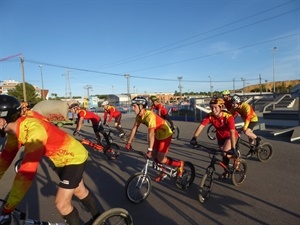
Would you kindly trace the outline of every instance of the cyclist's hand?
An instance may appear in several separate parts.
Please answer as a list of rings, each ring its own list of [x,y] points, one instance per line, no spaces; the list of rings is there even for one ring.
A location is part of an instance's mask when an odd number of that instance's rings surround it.
[[[193,137],[190,142],[190,143],[192,146],[196,146],[198,144],[196,138],[197,137]]]
[[[11,214],[9,213],[10,214],[4,213],[3,212],[1,216],[0,214],[0,225],[10,225],[11,223]]]
[[[75,135],[79,134],[79,132],[80,131],[76,130],[73,132],[73,136],[77,136]]]
[[[129,151],[132,149],[131,143],[129,143],[127,142],[125,146],[125,148],[128,152]]]
[[[149,160],[151,157],[152,153],[153,152],[148,150],[146,154],[146,156]]]

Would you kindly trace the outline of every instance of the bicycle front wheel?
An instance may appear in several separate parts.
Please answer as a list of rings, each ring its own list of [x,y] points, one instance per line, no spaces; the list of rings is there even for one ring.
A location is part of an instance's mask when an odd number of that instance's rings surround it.
[[[199,193],[198,197],[200,202],[203,203],[205,202],[210,195],[211,192],[213,187],[213,179],[215,171],[213,168],[207,168],[206,172],[203,176],[200,183],[199,188]]]
[[[178,127],[176,126],[174,126],[172,138],[173,140],[178,139],[179,139],[179,135],[180,131]]]
[[[117,159],[117,158],[120,154],[120,150],[119,152],[120,147],[115,143],[112,143],[108,146],[104,147],[103,151],[105,155],[108,159],[113,160]]]
[[[262,144],[258,147],[257,152],[257,156],[259,160],[259,161],[264,162],[265,162],[272,158],[273,154],[273,147],[270,143],[266,142]]]
[[[185,161],[184,164],[184,169],[183,173],[181,177],[177,177],[176,182],[176,186],[180,188],[181,189],[188,189],[192,184],[194,180],[195,176],[195,168],[193,164],[191,162]]]
[[[235,168],[232,174],[232,183],[236,186],[238,186],[242,184],[245,180],[246,179],[247,165],[246,161],[242,159],[240,159],[240,162],[238,168]]]
[[[140,203],[148,197],[150,193],[152,188],[151,179],[148,175],[141,172],[140,172],[131,176],[127,181],[125,187],[126,193],[126,197],[132,202],[136,204]]]
[[[133,225],[133,221],[131,216],[128,211],[122,208],[113,208],[106,211],[96,218],[96,219],[93,223],[93,225]]]
[[[16,174],[18,172],[22,162],[23,158],[22,158],[18,160],[17,160],[14,165],[14,170]]]
[[[210,125],[207,129],[207,135],[210,140],[215,140],[216,138],[216,130],[214,126],[212,125]]]

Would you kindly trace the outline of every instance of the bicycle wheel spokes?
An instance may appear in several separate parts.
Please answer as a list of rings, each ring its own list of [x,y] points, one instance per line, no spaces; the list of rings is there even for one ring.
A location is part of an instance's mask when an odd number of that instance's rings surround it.
[[[93,225],[133,225],[133,221],[131,216],[128,212],[127,210],[120,208],[113,208],[111,209],[110,209],[101,214],[93,223]]]
[[[120,154],[119,147],[116,143],[111,143],[110,145],[105,147],[104,150],[104,154],[105,154],[107,158],[112,160],[117,159],[117,158]]]
[[[194,180],[195,176],[195,170],[194,165],[190,162],[186,161],[184,165],[184,169],[183,173],[181,177],[177,177],[176,180],[176,186],[180,188],[181,189],[188,189],[192,184]]]
[[[206,199],[210,196],[211,190],[212,192],[213,182],[214,170],[207,170],[207,171],[202,178],[199,187],[199,193],[198,198],[199,196],[199,201],[202,203],[204,203]]]
[[[139,203],[144,200],[148,197],[151,191],[152,187],[151,180],[149,176],[140,172],[131,176],[127,181],[125,186],[126,194],[127,198],[132,202],[136,204]]]
[[[212,125],[210,125],[207,130],[207,135],[210,140],[215,140],[216,138],[216,130],[214,126]]]
[[[264,162],[268,161],[273,155],[273,146],[269,143],[266,142],[264,143],[258,147],[257,154],[257,158],[258,156],[259,161]]]
[[[247,164],[245,160],[241,159],[240,158],[240,162],[238,168],[234,169],[233,173],[232,174],[232,181],[235,186],[238,186],[242,184],[246,178],[247,166]]]

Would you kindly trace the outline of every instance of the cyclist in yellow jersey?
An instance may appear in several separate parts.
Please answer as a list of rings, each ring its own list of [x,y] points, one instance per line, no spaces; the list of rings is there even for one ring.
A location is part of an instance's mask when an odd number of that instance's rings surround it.
[[[175,160],[170,157],[166,156],[169,150],[169,148],[172,138],[172,131],[165,120],[150,110],[146,110],[147,104],[147,99],[141,96],[136,96],[138,97],[133,98],[131,102],[132,108],[136,116],[135,122],[132,129],[131,133],[125,147],[127,150],[131,150],[131,143],[137,131],[140,124],[146,125],[148,129],[148,142],[147,157],[149,158],[152,156],[155,161],[162,164],[166,164],[174,167],[178,167],[178,171],[177,176],[182,176],[183,171],[184,167],[184,162],[180,160]],[[167,176],[162,172],[155,180],[160,181]]]
[[[250,149],[248,153],[247,154],[247,158],[253,155],[255,151],[253,150],[256,148],[260,145],[261,139],[261,138],[254,134],[253,129],[258,122],[258,118],[253,108],[248,103],[244,102],[241,101],[239,96],[235,95],[232,98],[231,103],[232,101],[232,107],[230,111],[232,115],[236,117],[239,114],[244,122],[243,131],[245,134],[249,139]],[[256,140],[256,143],[254,143],[254,140]]]
[[[24,155],[22,163],[18,172],[16,175],[6,203],[3,208],[0,217],[0,224],[5,224],[11,220],[11,213],[22,200],[33,181],[40,161],[43,156],[48,157],[52,163],[54,171],[58,174],[60,181],[56,195],[55,202],[57,208],[68,225],[80,225],[81,221],[77,210],[71,203],[73,194],[79,198],[81,202],[90,212],[93,217],[91,221],[97,217],[99,213],[94,200],[85,185],[82,177],[88,156],[87,151],[81,143],[51,123],[39,118],[23,116],[21,114],[21,104],[16,98],[6,95],[0,95],[0,133],[7,134],[7,142],[0,156],[0,179],[9,167],[21,146],[24,146]]]

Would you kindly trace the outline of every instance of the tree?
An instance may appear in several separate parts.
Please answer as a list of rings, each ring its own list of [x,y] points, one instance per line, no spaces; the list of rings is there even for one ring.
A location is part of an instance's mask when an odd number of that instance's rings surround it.
[[[27,102],[33,105],[34,105],[40,100],[36,97],[38,96],[34,87],[34,86],[26,82],[25,81],[26,94],[26,98]],[[15,97],[20,101],[24,101],[23,88],[23,83],[19,83],[21,84],[17,84],[14,89],[8,90],[8,95],[14,96]]]

